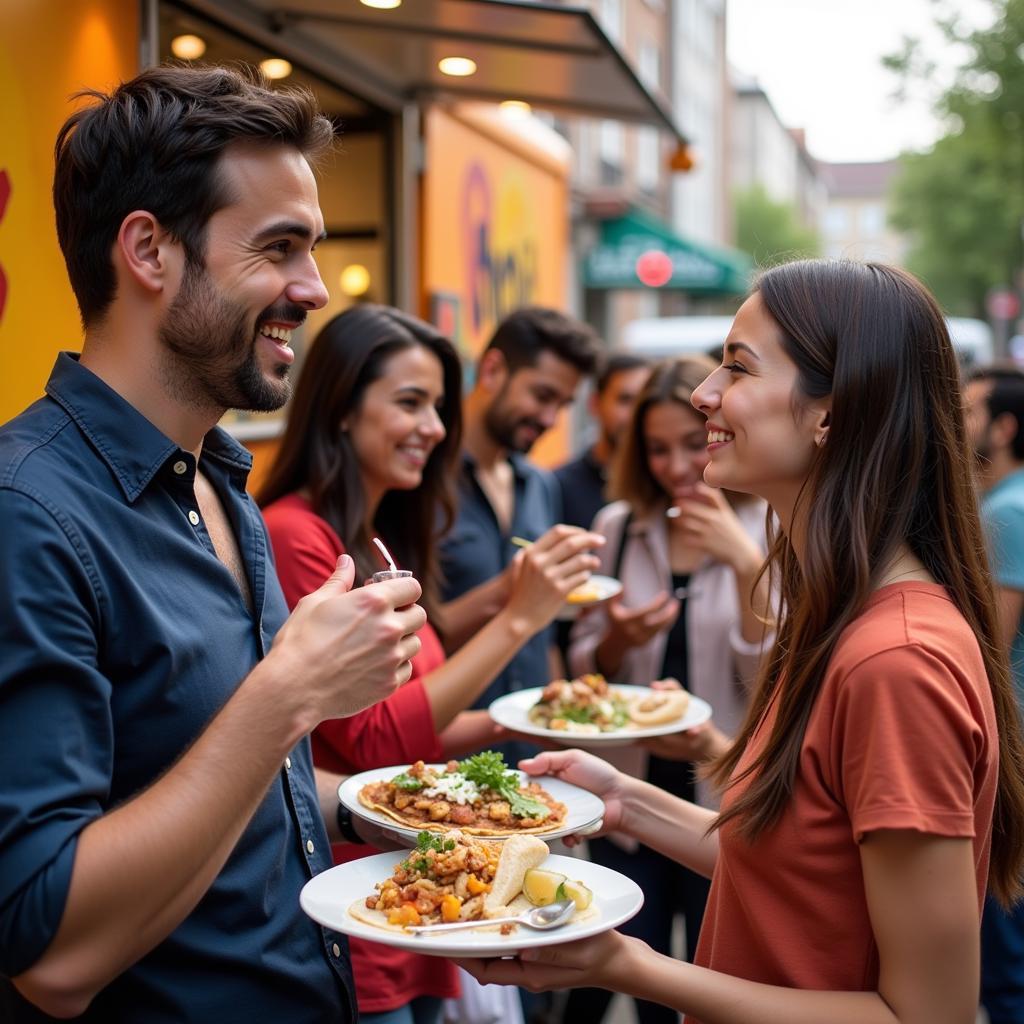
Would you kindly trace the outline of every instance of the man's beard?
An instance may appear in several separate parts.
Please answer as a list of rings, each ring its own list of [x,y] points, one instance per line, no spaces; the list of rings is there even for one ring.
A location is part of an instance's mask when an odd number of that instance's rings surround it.
[[[507,450],[526,454],[546,428],[536,421],[526,417],[516,417],[503,410],[503,402],[506,392],[504,388],[485,411],[484,424],[494,441]],[[517,432],[523,427],[535,429],[536,436],[528,440],[517,439]]]
[[[261,324],[272,320],[301,321],[307,316],[302,307],[290,305],[265,309],[250,328],[246,310],[221,296],[215,289],[204,267],[189,260],[178,293],[157,333],[170,358],[165,365],[165,382],[176,398],[195,408],[218,410],[235,409],[265,412],[276,410],[286,403],[290,395],[289,367],[283,363],[274,367],[275,379],[268,379],[261,370],[256,355],[256,334]]]

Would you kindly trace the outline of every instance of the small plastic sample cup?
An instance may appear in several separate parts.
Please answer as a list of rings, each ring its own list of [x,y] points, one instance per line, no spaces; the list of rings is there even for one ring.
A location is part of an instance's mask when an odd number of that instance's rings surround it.
[[[412,577],[413,575],[412,571],[406,570],[389,570],[380,570],[371,576],[371,583],[377,583],[389,580]]]

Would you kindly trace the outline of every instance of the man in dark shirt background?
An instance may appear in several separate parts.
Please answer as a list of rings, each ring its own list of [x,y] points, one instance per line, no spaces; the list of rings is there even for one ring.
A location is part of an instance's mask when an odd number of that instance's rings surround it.
[[[583,553],[603,542],[599,537],[562,524],[560,492],[551,474],[531,463],[525,456],[540,436],[554,425],[561,410],[572,402],[582,376],[593,372],[599,353],[599,340],[588,326],[552,309],[529,307],[513,312],[499,324],[479,361],[475,385],[465,399],[462,467],[457,521],[442,542],[441,553],[445,582],[443,620],[445,646],[456,649],[502,606],[507,597],[517,557],[532,557],[513,543],[513,536],[535,542],[554,529],[561,535],[564,560],[579,559],[580,566],[594,569],[599,560]],[[546,684],[551,679],[553,631],[549,626],[527,642],[476,703],[482,708],[504,693]],[[509,762],[534,750],[518,743],[502,747]]]
[[[634,405],[650,374],[650,364],[645,358],[629,353],[613,353],[606,358],[596,379],[595,388],[588,401],[588,410],[598,427],[598,436],[595,442],[579,456],[556,469],[554,475],[560,487],[564,522],[589,529],[597,512],[608,500],[605,491],[611,460],[629,423]]]
[[[58,234],[86,332],[81,356],[62,353],[41,399],[0,429],[0,1018],[11,1023],[72,1016],[105,1024],[271,1020],[332,1024],[356,1019],[346,941],[303,915],[297,902],[302,883],[330,864],[329,840],[342,838],[333,779],[314,776],[307,735],[322,719],[350,715],[389,695],[408,678],[423,620],[417,582],[401,579],[350,592],[354,565],[345,555],[331,579],[287,616],[261,517],[244,489],[252,458],[216,424],[226,409],[274,410],[289,396],[290,333],[328,298],[311,253],[324,231],[311,163],[332,145],[333,130],[306,93],[272,90],[226,68],[152,68],[73,114],[58,136],[54,189]]]

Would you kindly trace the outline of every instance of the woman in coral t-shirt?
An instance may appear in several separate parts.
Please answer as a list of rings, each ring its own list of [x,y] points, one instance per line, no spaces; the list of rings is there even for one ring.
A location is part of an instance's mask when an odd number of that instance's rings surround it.
[[[898,268],[844,261],[807,261],[769,269],[739,311],[725,345],[724,363],[695,390],[692,404],[708,418],[708,484],[762,496],[772,507],[781,527],[768,560],[782,597],[778,633],[744,726],[713,772],[725,788],[720,815],[670,796],[578,751],[542,754],[523,768],[556,774],[603,796],[606,823],[713,879],[695,964],[673,961],[616,932],[530,952],[517,961],[466,964],[481,981],[521,984],[536,989],[597,985],[663,1004],[706,1024],[851,1024],[973,1021],[978,998],[980,910],[987,885],[1004,903],[1019,894],[1024,855],[1024,753],[1007,666],[1001,658],[995,605],[978,520],[960,404],[958,369],[941,312],[921,284]]]
[[[461,365],[452,345],[426,323],[389,308],[364,303],[329,321],[314,341],[299,380],[279,453],[260,495],[282,586],[290,607],[322,584],[345,551],[355,559],[357,576],[364,579],[383,566],[370,538],[380,536],[401,567],[413,570],[422,587],[428,623],[418,634],[422,645],[409,682],[388,699],[352,717],[324,722],[312,733],[313,760],[322,771],[345,775],[375,767],[438,760],[488,744],[496,735],[486,711],[464,712],[529,637],[552,621],[570,590],[585,580],[598,561],[587,552],[603,539],[573,527],[556,527],[518,557],[506,582],[507,601],[499,613],[448,661],[430,620],[438,621],[436,542],[450,519],[453,469],[459,451]],[[350,943],[361,1021],[421,1024],[437,1019],[441,999],[459,994],[455,968],[448,962],[353,939]],[[334,847],[336,863],[378,852],[350,843]]]

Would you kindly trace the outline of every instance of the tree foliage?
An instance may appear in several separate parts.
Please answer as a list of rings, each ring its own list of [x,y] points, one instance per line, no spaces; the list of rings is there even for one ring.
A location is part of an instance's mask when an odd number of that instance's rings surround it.
[[[794,207],[788,203],[774,201],[760,184],[735,194],[736,246],[749,254],[757,266],[771,266],[789,259],[817,256],[820,251],[820,240],[815,231],[802,224]]]
[[[993,18],[988,28],[966,29],[955,15],[937,22],[948,45],[957,47],[963,56],[954,80],[934,100],[947,132],[928,152],[903,155],[891,198],[890,222],[909,236],[908,266],[925,280],[951,312],[983,316],[986,295],[991,289],[1019,283],[1022,260],[1021,232],[1024,221],[1024,0],[990,0]],[[900,76],[901,91],[928,80],[936,69],[918,41],[906,39],[903,52],[886,59],[886,64]]]

